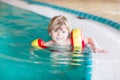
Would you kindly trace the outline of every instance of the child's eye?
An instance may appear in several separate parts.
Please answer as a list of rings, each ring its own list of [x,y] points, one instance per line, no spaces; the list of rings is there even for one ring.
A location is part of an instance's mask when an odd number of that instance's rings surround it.
[[[66,31],[62,31],[62,33],[66,33]]]
[[[54,32],[57,32],[57,30],[54,30]]]

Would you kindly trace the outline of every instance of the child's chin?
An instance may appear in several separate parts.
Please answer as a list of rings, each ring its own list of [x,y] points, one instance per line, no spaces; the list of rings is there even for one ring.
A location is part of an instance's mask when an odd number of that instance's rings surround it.
[[[64,41],[58,41],[55,43],[60,44],[64,43],[62,42]]]

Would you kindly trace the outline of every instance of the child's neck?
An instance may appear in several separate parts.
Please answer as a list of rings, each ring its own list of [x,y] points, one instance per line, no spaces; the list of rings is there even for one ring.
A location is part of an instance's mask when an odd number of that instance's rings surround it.
[[[58,43],[54,41],[53,42],[54,44],[59,45],[64,45],[62,46],[67,45],[71,45],[71,43],[70,39],[66,39],[65,41]]]

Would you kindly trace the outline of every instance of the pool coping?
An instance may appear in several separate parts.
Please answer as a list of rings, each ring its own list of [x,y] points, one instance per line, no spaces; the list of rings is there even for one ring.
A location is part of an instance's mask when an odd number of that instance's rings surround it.
[[[35,4],[39,5],[44,6],[55,9],[69,13],[73,14],[79,17],[85,18],[86,19],[90,19],[95,21],[100,22],[107,25],[112,27],[119,31],[120,31],[120,23],[113,21],[109,19],[98,16],[91,14],[80,11],[68,8],[62,7],[63,6],[59,6],[52,4],[50,4],[42,2],[38,1],[40,2],[32,0],[31,0],[23,0],[26,1],[31,4]]]

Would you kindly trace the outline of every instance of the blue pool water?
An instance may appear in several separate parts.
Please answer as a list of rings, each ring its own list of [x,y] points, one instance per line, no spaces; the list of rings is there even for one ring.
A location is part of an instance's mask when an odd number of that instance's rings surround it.
[[[0,80],[91,80],[91,67],[92,63],[91,58],[91,51],[88,47],[84,48],[86,49],[83,53],[79,54],[76,51],[75,53],[69,52],[52,52],[47,49],[48,50],[38,50],[34,49],[31,47],[31,43],[34,39],[38,38],[42,38],[43,40],[47,41],[51,38],[50,37],[47,32],[47,27],[50,20],[50,19],[44,16],[31,12],[14,7],[3,3],[0,3]]]

